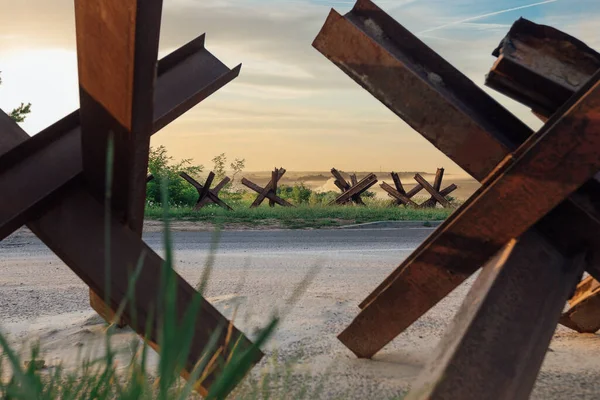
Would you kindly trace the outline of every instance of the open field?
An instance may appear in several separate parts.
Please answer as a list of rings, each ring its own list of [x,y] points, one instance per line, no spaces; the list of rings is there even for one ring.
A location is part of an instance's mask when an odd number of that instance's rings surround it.
[[[236,307],[235,325],[254,338],[256,327],[264,325],[273,310],[281,308],[296,286],[315,264],[321,268],[299,301],[286,315],[272,339],[264,349],[268,356],[251,374],[236,398],[321,399],[399,399],[407,391],[435,347],[473,281],[469,280],[396,339],[372,360],[358,360],[335,337],[356,314],[358,302],[422,242],[433,230],[425,227],[408,229],[364,230],[304,230],[223,232],[206,296],[227,318],[233,318]],[[77,353],[103,354],[105,324],[89,309],[87,288],[66,266],[25,228],[0,243],[0,269],[2,273],[0,312],[1,326],[15,346],[27,339],[38,338],[42,339],[42,356],[51,368],[60,362],[71,369],[77,366]],[[555,334],[532,396],[534,400],[596,399],[600,389],[600,335],[580,335],[560,326]],[[194,286],[200,279],[213,237],[209,232],[173,232],[175,269]],[[126,369],[129,342],[136,338],[128,329],[117,332],[114,338],[115,347],[122,350],[117,360],[120,370]],[[162,255],[164,251],[160,231],[144,234],[145,241]],[[260,388],[266,376],[265,396],[253,395],[251,381],[257,381]],[[149,361],[153,371],[158,359],[153,355]],[[322,390],[316,394],[311,391],[322,382]],[[305,386],[311,388],[303,397],[299,396]],[[287,378],[290,386],[284,387]]]

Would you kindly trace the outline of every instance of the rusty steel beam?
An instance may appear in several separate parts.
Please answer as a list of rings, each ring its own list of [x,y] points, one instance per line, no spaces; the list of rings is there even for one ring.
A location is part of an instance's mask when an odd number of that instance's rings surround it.
[[[439,193],[441,196],[445,197],[452,193],[453,192],[459,188],[454,184],[452,184],[447,187],[441,190]],[[418,206],[421,208],[426,208],[435,207],[435,203],[432,207],[428,201]]]
[[[364,308],[351,324],[339,335],[339,339],[359,357],[371,357],[384,346],[478,269],[511,238],[518,237],[543,217],[552,218],[553,210],[572,192],[576,190],[600,169],[600,160],[596,151],[600,145],[600,70],[547,124],[492,173],[484,185],[437,229],[400,267],[400,274]],[[582,246],[577,238],[561,238],[564,245]]]
[[[351,186],[343,177],[339,171],[335,168],[332,168],[331,171],[332,175],[336,178],[336,180],[341,185],[337,185],[342,191],[343,192],[347,191]]]
[[[552,27],[536,24],[522,18],[515,22],[506,36],[492,54],[498,58],[486,79],[486,85],[532,108],[533,113],[545,122],[553,113],[564,102],[600,68],[600,54],[577,39]],[[560,323],[579,332],[593,333],[600,329],[600,292],[592,290],[569,302],[570,308],[560,319]],[[588,272],[600,279],[597,260],[589,265]],[[600,198],[600,193],[596,193],[596,199]]]
[[[96,293],[103,297],[106,292],[105,282],[104,207],[80,186],[69,191],[38,220],[31,221],[27,226],[57,255]],[[131,307],[125,307],[124,314],[125,319],[135,331],[144,337],[147,333],[145,329],[149,317],[154,315],[154,321],[148,338],[151,342],[158,343],[158,323],[161,317],[158,307],[165,299],[158,298],[161,292],[161,273],[164,261],[133,232],[114,218],[110,221],[111,248],[109,265],[111,278],[110,297],[110,306],[114,310],[125,300],[129,279],[128,270],[134,269],[140,258],[144,261],[135,288],[136,313],[132,314]],[[251,342],[212,306],[201,297],[197,297],[200,301],[201,307],[196,320],[192,345],[185,367],[189,373],[202,356],[211,336],[218,329],[222,329],[217,345],[226,351],[218,358],[225,363],[234,343],[239,340],[236,351],[250,348]],[[187,308],[196,296],[201,295],[173,270],[176,280],[177,319],[180,324]],[[218,367],[203,384],[200,391],[204,396],[220,370]],[[228,328],[233,332],[231,339],[226,338]],[[258,361],[262,356],[259,350],[253,361]]]
[[[512,25],[511,29],[492,54],[498,58],[486,78],[485,85],[531,108],[533,112],[546,118],[550,116],[576,92],[600,67],[600,54],[581,41],[561,31],[549,26],[536,24],[521,17]]]
[[[196,210],[201,208],[208,203],[212,202],[228,210],[234,210],[219,198],[218,195],[221,189],[230,181],[230,177],[226,177],[218,184],[212,189],[209,189],[207,194],[203,197],[202,193],[205,187],[199,183],[194,179],[184,172],[180,172],[180,176],[189,183],[196,188],[198,192],[199,198],[194,208]],[[215,174],[211,172],[214,175]]]
[[[22,131],[2,134],[0,144],[0,185],[3,189],[2,204],[0,208],[0,240],[6,237],[28,221],[31,216],[43,211],[46,199],[82,172],[81,157],[81,127],[79,123],[79,112],[76,111],[32,137]],[[230,70],[204,48],[204,34],[164,58],[158,64],[158,75],[155,94],[154,119],[154,133],[165,126],[198,103],[239,75],[240,66]],[[55,168],[47,168],[46,165],[37,161],[51,159]],[[12,128],[12,123],[2,123],[3,132]],[[3,112],[1,118],[9,119]],[[37,185],[32,185],[34,178]]]
[[[204,186],[202,190],[199,193],[199,201],[203,200],[208,194],[210,190],[210,186],[211,186],[215,176],[214,172],[211,171],[208,176]]]
[[[74,180],[68,185],[63,187],[60,197],[45,203],[43,212],[28,221],[27,226],[93,290],[103,298],[105,281],[104,273],[105,269],[102,253],[105,249],[104,238],[105,224],[103,206],[92,197],[78,180]],[[136,315],[138,324],[132,327],[143,337],[147,333],[141,320],[151,314],[158,292],[153,289],[159,285],[160,269],[163,261],[135,234],[112,217],[110,231],[112,249],[110,266],[111,282],[110,298],[112,307],[118,305],[124,298],[129,280],[127,267],[136,264],[141,254],[145,253],[144,264],[136,288],[136,293],[142,291],[136,303],[140,309],[140,315]],[[196,323],[196,334],[186,367],[190,371],[201,355],[201,351],[208,344],[207,335],[213,329],[231,324],[205,301],[201,299],[203,312]],[[30,141],[27,134],[11,119],[0,116],[0,130],[3,134],[2,144]],[[178,288],[177,297],[177,305],[189,304],[194,289],[177,275]],[[243,347],[252,345],[235,327],[231,326],[235,336],[239,336]],[[204,393],[218,372],[217,369],[199,391]],[[124,315],[130,323],[134,318],[129,307],[125,308]],[[157,333],[155,325],[148,340],[157,341]],[[225,345],[225,338],[221,335],[219,345]],[[0,147],[0,154],[7,149]],[[257,353],[257,359],[261,357],[261,353]]]
[[[277,181],[282,178],[286,171],[284,168],[275,168],[274,173],[276,170],[277,174],[273,174],[271,179],[264,188],[261,188],[257,185],[253,183],[245,178],[242,179],[242,184],[257,192],[258,196],[251,205],[250,208],[258,207],[266,197],[267,199],[283,206],[292,206],[290,203],[278,197],[274,189],[276,189]]]
[[[444,173],[444,168],[438,168],[435,177],[433,187],[437,192],[440,192]],[[435,207],[437,201],[433,195],[428,200],[420,206],[424,208],[429,207]]]
[[[351,183],[349,183],[345,180],[341,174],[336,168],[332,168],[331,171],[332,175],[336,178],[334,184],[341,190],[342,194],[351,189],[351,187],[357,184],[358,182],[357,178],[355,174],[350,174]],[[359,205],[365,205],[365,204],[359,194],[354,194],[349,201],[352,201]]]
[[[364,178],[355,185],[351,187],[335,199],[330,202],[329,205],[336,204],[342,204],[347,202],[351,200],[355,196],[359,195],[377,183],[377,178],[374,174],[370,173]]]
[[[580,282],[574,294],[568,302],[570,308],[562,315],[559,322],[563,325],[580,333],[594,333],[600,330],[600,283],[591,276],[589,276]]]
[[[351,11],[343,17],[332,9],[323,27],[314,41],[313,46],[359,84],[475,178],[480,181],[501,161],[510,150],[515,148],[532,133],[531,129],[511,114],[476,85],[385,13],[369,0],[359,0]],[[473,152],[486,151],[486,157],[474,157]]]
[[[294,207],[294,205],[279,197],[273,190],[273,179],[263,188],[243,177],[241,183],[254,191],[258,193],[258,195],[254,202],[250,206],[251,208],[256,207],[261,204],[264,199],[266,198],[282,206],[290,207]],[[277,174],[279,180],[285,172],[284,168],[277,169],[278,175]]]
[[[109,137],[113,138],[112,186],[111,190],[112,213],[121,218],[135,232],[141,236],[146,192],[146,183],[151,133],[153,129],[153,104],[162,9],[162,0],[75,0],[75,17],[80,103],[80,117],[82,128],[82,155],[84,176],[92,194],[102,200],[110,188],[106,188],[107,154]]]
[[[429,192],[432,197],[444,207],[448,208],[452,207],[449,201],[443,196],[439,193],[439,189],[437,190],[424,179],[421,175],[417,173],[414,178],[427,192]]]
[[[391,176],[397,191],[400,193],[405,195],[407,193],[406,192],[401,182],[401,180],[398,174],[394,172],[391,172]]]
[[[419,206],[407,196],[406,193],[401,193],[386,182],[381,182],[380,187],[385,191],[392,197],[400,204],[406,205],[410,205],[414,207],[415,207]]]
[[[232,180],[228,177],[226,177],[210,191],[209,195],[207,196],[194,207],[198,209],[211,202],[213,202],[228,210],[234,210],[218,197],[220,191]],[[214,197],[217,197],[218,201],[215,202]]]
[[[68,116],[31,138],[25,133],[17,135],[9,134],[4,130],[12,126],[12,121],[3,113],[4,120],[0,125],[3,137],[21,138],[21,143],[9,150],[7,146],[0,147],[0,153],[4,153],[0,158],[0,185],[2,192],[0,211],[0,240],[5,238],[24,224],[33,216],[43,211],[46,205],[51,199],[60,195],[60,189],[79,176],[82,170],[81,151],[81,139],[79,127],[79,116],[76,111]]]
[[[408,394],[405,400],[439,400],[448,399],[477,400],[491,398],[498,400],[525,400],[529,398],[564,305],[582,273],[584,266],[583,253],[567,258],[542,236],[533,232],[528,232],[518,239],[512,240],[485,265],[443,338]]]

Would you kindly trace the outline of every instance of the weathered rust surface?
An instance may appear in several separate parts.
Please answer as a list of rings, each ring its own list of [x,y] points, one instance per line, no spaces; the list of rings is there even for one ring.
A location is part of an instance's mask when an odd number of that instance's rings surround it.
[[[346,203],[350,201],[355,197],[360,196],[364,192],[377,183],[377,178],[374,174],[370,173],[356,184],[347,189],[347,190],[329,203],[330,205],[337,204],[342,204]]]
[[[550,26],[536,24],[528,20],[521,18],[515,22],[506,36],[492,54],[498,58],[486,79],[486,85],[531,108],[535,113],[547,118],[551,115],[563,104],[600,68],[600,54],[579,40]]]
[[[419,206],[410,199],[413,197],[423,189],[422,185],[417,184],[408,192],[406,192],[403,186],[400,178],[398,174],[394,172],[391,172],[391,176],[394,183],[395,189],[390,185],[383,181],[380,185],[381,188],[388,193],[388,195],[395,199],[396,204],[401,205],[409,205],[415,207]]]
[[[105,303],[104,299],[101,299],[91,288],[89,290],[90,305],[94,311],[100,315],[103,319],[109,323],[114,323],[118,328],[123,328],[127,326],[127,322],[123,317],[119,318],[116,318],[116,312],[109,306]]]
[[[226,177],[212,189],[205,189],[211,185],[215,173],[211,172],[212,176],[209,184],[208,179],[204,186],[199,183],[185,172],[181,172],[179,175],[197,189],[199,197],[193,210],[199,210],[204,206],[212,202],[228,210],[233,210],[232,208],[219,198],[219,193],[223,187],[230,182],[230,178]]]
[[[145,202],[147,169],[151,134],[153,127],[153,107],[162,6],[162,0],[141,1],[137,0],[75,0],[75,14],[80,97],[80,116],[82,128],[82,154],[84,175],[92,193],[99,199],[104,199],[106,191],[106,156],[109,137],[113,139],[114,156],[112,175],[112,213],[121,218],[136,232],[141,235]]]
[[[487,263],[474,283],[461,307],[426,366],[421,372],[406,399],[411,400],[444,400],[448,399],[475,400],[492,398],[499,400],[527,400],[530,395],[565,302],[576,284],[584,267],[584,253],[568,259],[542,236],[534,231],[529,231],[520,238],[512,240]]]
[[[338,338],[359,357],[370,357],[472,274],[509,240],[520,235],[542,218],[560,204],[566,197],[593,176],[600,168],[600,156],[596,151],[600,146],[600,73],[592,78],[569,103],[538,132],[488,178],[485,184],[462,206],[443,223],[400,267],[399,275],[365,307],[351,324]],[[573,238],[564,238],[567,243],[574,244]],[[540,198],[537,193],[546,193]]]
[[[343,17],[332,9],[323,27],[314,41],[313,46],[380,101],[475,178],[481,181],[503,159],[508,152],[522,142],[531,134],[531,130],[477,86],[369,0],[359,0],[351,11]],[[474,157],[472,153],[484,151],[487,157]]]
[[[33,216],[43,211],[48,200],[82,172],[81,129],[78,110],[32,137],[21,131],[8,131],[13,125],[6,115],[2,113],[2,126],[6,134],[0,136],[0,184],[3,189],[2,204],[0,208],[0,239],[4,238],[24,224]],[[156,86],[160,96],[155,96],[154,117],[154,133],[166,125],[239,75],[239,66],[233,70],[228,69],[204,48],[204,34],[164,58],[158,64],[159,73]],[[48,168],[43,160],[51,160],[54,168]],[[169,85],[174,85],[177,91],[169,91]],[[32,179],[36,181],[37,185],[30,185]]]
[[[39,220],[30,221],[28,227],[58,256],[96,293],[103,299],[105,294],[104,235],[104,208],[90,195],[80,188],[75,188],[67,194]],[[113,218],[110,227],[111,238],[110,271],[111,280],[110,305],[113,310],[125,299],[129,277],[128,272],[142,257],[143,265],[135,288],[136,310],[134,315],[128,306],[124,311],[125,320],[141,335],[145,335],[145,325],[150,315],[155,317],[149,340],[158,344],[158,323],[157,318],[160,312],[157,308],[165,300],[159,298],[161,285],[160,278],[164,261],[133,232]],[[217,328],[229,327],[230,322],[200,296],[201,308],[197,316],[193,343],[186,365],[188,372],[202,356],[211,336]],[[187,308],[194,297],[200,295],[182,278],[173,271],[176,282],[177,319],[180,324]],[[243,349],[252,345],[245,336],[232,325],[234,341],[239,339]],[[219,346],[227,347],[227,329],[224,329],[219,337]],[[204,391],[208,388],[218,373],[218,368],[204,384]],[[258,351],[256,361],[263,355]]]
[[[434,182],[432,186],[435,191],[440,192],[444,173],[444,168],[438,168],[435,177]],[[436,197],[432,195],[427,201],[422,204],[421,205],[422,208],[435,207],[435,206],[437,202]],[[448,194],[442,196],[444,196],[444,197]]]

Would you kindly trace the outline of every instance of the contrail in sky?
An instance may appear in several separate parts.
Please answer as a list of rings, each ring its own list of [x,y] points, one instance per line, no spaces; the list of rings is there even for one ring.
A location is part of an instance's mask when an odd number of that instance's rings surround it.
[[[535,3],[521,6],[493,12],[473,17],[468,18],[458,21],[453,22],[421,31],[418,34],[426,33],[444,28],[451,26],[460,24],[487,17],[505,13],[522,9],[538,6],[559,1],[560,0],[547,0]]]

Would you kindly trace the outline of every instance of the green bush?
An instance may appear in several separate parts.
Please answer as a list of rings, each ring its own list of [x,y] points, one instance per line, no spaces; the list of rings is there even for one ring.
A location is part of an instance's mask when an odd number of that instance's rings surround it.
[[[310,196],[309,201],[309,205],[326,205],[337,198],[340,194],[333,191],[321,192],[315,192],[313,191]]]
[[[308,204],[310,197],[313,192],[310,188],[306,187],[303,182],[297,183],[292,186],[286,185],[282,185],[277,188],[277,194],[282,198],[289,201],[297,205],[304,204]]]
[[[168,191],[169,205],[174,206],[193,206],[196,202],[198,196],[195,188],[178,175],[180,172],[184,172],[196,179],[203,169],[203,165],[192,165],[192,159],[184,159],[177,163],[173,163],[173,157],[167,155],[167,149],[163,146],[159,146],[157,149],[151,148],[149,158],[149,171],[155,178],[147,184],[146,199],[148,205],[162,205],[160,186],[161,179],[168,179]]]

